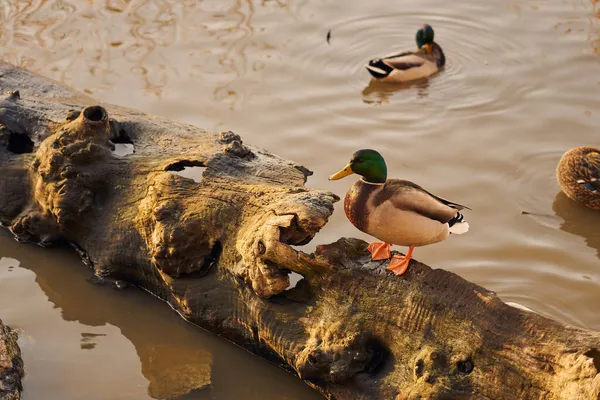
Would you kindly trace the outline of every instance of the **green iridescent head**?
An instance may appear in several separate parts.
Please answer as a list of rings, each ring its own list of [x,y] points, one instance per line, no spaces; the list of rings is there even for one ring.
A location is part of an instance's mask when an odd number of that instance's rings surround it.
[[[422,28],[417,31],[416,36],[416,42],[419,49],[423,48],[425,46],[426,51],[430,54],[431,52],[432,45],[434,41],[434,31],[431,26],[426,24]]]
[[[387,168],[383,157],[377,151],[369,149],[363,149],[354,153],[349,163],[341,170],[328,178],[331,180],[337,180],[354,173],[362,176],[366,182],[373,183],[385,183],[387,176]]]

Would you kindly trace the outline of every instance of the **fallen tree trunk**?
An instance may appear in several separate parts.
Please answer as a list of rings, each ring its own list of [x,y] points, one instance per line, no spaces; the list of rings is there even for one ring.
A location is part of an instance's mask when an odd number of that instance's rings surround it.
[[[17,343],[17,334],[7,326],[0,321],[0,400],[20,400],[21,387],[21,379],[24,373],[20,350]]]
[[[413,262],[407,274],[397,278],[385,270],[385,262],[371,262],[363,240],[345,239],[318,247],[314,254],[306,254],[291,247],[309,242],[328,219],[338,198],[332,193],[305,188],[304,184],[310,170],[243,143],[239,136],[230,132],[218,134],[111,105],[97,106],[92,99],[32,73],[0,63],[0,90],[6,93],[0,105],[0,220],[18,239],[48,245],[66,241],[76,248],[98,277],[115,283],[132,282],[166,301],[185,318],[291,371],[330,399],[598,399],[600,391],[600,334],[563,325],[541,316],[505,305],[495,294],[452,273]],[[188,166],[204,166],[201,183],[171,173]],[[114,143],[134,143],[135,154],[120,158],[112,152]],[[295,288],[287,290],[291,270],[304,276]]]

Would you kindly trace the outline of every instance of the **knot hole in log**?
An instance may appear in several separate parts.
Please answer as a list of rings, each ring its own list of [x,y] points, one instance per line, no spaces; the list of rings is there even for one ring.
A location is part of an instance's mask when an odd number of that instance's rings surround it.
[[[89,106],[91,107],[86,107],[83,111],[83,115],[85,119],[88,122],[101,122],[107,119],[107,114],[104,108],[100,106]]]
[[[415,380],[421,380],[429,385],[435,383],[440,379],[444,381],[448,379],[451,375],[455,375],[459,380],[461,376],[466,376],[472,373],[475,367],[472,357],[460,353],[452,356],[447,355],[444,351],[435,349],[426,348],[418,354],[414,366],[414,372]]]
[[[600,352],[597,348],[593,348],[583,354],[587,357],[591,358],[594,366],[595,367],[597,372],[600,373]]]
[[[9,131],[0,126],[0,135],[3,137],[2,140],[5,144],[5,148],[10,152],[14,154],[19,154],[32,153],[34,149],[34,143],[27,134]]]
[[[339,310],[329,314],[330,310],[322,310],[329,315],[317,326],[305,326],[310,335],[307,345],[297,354],[295,366],[300,377],[309,381],[321,384],[326,383],[340,383],[346,381],[359,374],[364,374],[371,377],[384,370],[391,353],[383,342],[369,333],[362,332],[361,327],[339,316]]]

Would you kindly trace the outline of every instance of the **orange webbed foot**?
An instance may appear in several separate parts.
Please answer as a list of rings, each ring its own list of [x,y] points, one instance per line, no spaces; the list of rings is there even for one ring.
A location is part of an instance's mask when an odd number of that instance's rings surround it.
[[[372,242],[367,248],[369,252],[370,252],[372,256],[372,260],[377,261],[390,259],[391,255],[391,246],[384,242]]]
[[[396,275],[401,275],[405,273],[410,263],[410,258],[397,254],[392,257],[386,269],[392,271]]]
[[[401,275],[405,273],[409,266],[412,257],[412,253],[414,249],[414,246],[411,246],[405,257],[404,256],[397,254],[393,256],[387,268],[387,269],[391,271],[396,275]]]

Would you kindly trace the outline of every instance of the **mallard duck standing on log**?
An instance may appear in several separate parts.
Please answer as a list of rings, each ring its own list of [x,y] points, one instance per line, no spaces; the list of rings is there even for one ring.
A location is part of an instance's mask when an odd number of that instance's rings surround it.
[[[344,208],[347,217],[356,228],[382,241],[370,243],[368,248],[374,260],[391,259],[387,269],[400,276],[407,270],[414,248],[436,243],[447,239],[450,234],[463,234],[469,230],[469,226],[460,210],[469,208],[434,195],[415,183],[405,180],[387,178],[387,168],[384,158],[376,150],[364,149],[354,153],[349,163],[340,171],[330,176],[329,180],[337,180],[356,173],[362,177],[348,190],[344,202]],[[391,257],[391,244],[410,247],[405,257],[398,254]]]

